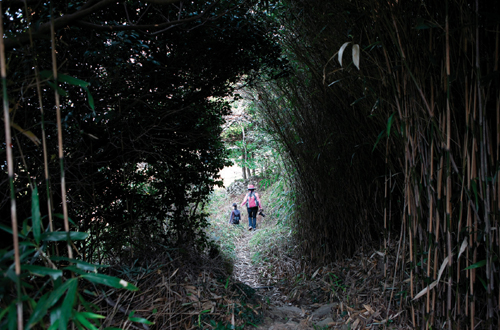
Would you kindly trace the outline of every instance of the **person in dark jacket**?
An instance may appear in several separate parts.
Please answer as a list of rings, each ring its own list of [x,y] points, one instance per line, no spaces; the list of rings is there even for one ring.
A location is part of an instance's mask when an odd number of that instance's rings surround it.
[[[233,205],[234,209],[232,211],[230,215],[229,222],[229,224],[239,224],[240,218],[241,220],[241,216],[240,212],[237,208],[237,204],[235,203],[233,203]]]

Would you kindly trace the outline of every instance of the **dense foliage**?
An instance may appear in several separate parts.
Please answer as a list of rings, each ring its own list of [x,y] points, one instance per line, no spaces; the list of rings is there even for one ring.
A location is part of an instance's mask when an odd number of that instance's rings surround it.
[[[130,1],[119,3],[106,1],[76,2],[66,4],[58,3],[53,10],[61,16],[55,17],[57,62],[60,86],[64,152],[64,170],[68,196],[69,215],[78,229],[91,234],[80,251],[89,261],[120,254],[123,247],[150,252],[148,242],[168,244],[185,243],[195,240],[204,245],[203,228],[208,224],[198,207],[219,182],[217,174],[226,163],[227,154],[220,140],[222,117],[230,109],[225,97],[230,96],[235,82],[244,79],[251,82],[263,69],[278,73],[282,64],[279,47],[268,39],[258,26],[258,11],[248,12],[249,3],[232,1],[163,5]],[[37,65],[42,81],[41,101],[44,109],[44,132],[46,136],[52,190],[40,189],[42,214],[47,214],[46,198],[48,190],[53,196],[53,210],[61,212],[60,189],[57,184],[60,173],[57,152],[57,131],[54,98],[50,41],[43,38],[43,27],[50,23],[50,8],[48,4],[35,2],[26,16],[23,6],[15,7],[16,2],[4,9],[8,24],[7,56],[9,60],[9,98],[14,123],[41,139],[40,129],[42,121],[33,67]],[[41,145],[27,138],[29,133],[17,131],[14,137],[18,215],[21,220],[29,216],[29,183],[44,187],[44,165]],[[86,9],[99,6],[88,16],[59,24],[61,18],[74,16]],[[3,220],[9,219],[7,193],[1,200]],[[24,40],[29,26],[35,27],[33,46]],[[8,181],[2,180],[2,192],[8,192]]]
[[[288,154],[288,167],[299,206],[296,237],[304,255],[316,262],[350,256],[357,250],[374,247],[397,258],[396,264],[385,263],[384,268],[388,278],[407,278],[411,288],[391,288],[405,294],[406,298],[387,303],[409,308],[405,314],[415,327],[494,328],[498,323],[498,254],[499,175],[499,144],[498,125],[500,114],[498,68],[499,5],[497,1],[369,1],[285,0],[274,14],[283,28],[277,38],[283,45],[294,67],[292,78],[260,86],[261,111]]]

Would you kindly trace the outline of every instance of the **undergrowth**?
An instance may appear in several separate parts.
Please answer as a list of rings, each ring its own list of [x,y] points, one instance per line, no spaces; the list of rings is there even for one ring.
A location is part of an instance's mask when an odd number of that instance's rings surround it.
[[[249,242],[253,252],[252,257],[252,262],[261,265],[264,270],[261,274],[267,282],[272,283],[277,281],[289,275],[295,274],[300,266],[296,261],[296,252],[297,246],[293,239],[293,234],[294,230],[293,226],[295,214],[295,199],[292,191],[288,188],[284,179],[280,178],[276,182],[272,183],[262,196],[263,203],[267,209],[265,211],[266,217],[262,224],[262,229],[257,231],[252,237]]]
[[[232,261],[236,261],[236,255],[235,251],[236,245],[236,241],[240,235],[241,236],[244,231],[244,226],[240,225],[235,225],[229,224],[229,217],[232,209],[232,204],[233,202],[224,190],[215,190],[212,194],[209,202],[206,208],[210,215],[209,221],[210,225],[207,234],[211,239],[219,248],[221,253]]]

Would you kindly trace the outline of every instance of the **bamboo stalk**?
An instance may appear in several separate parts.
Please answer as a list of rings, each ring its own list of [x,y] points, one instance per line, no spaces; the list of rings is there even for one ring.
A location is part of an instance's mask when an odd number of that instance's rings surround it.
[[[69,232],[70,230],[69,225],[67,204],[66,185],[64,166],[64,159],[63,144],[62,129],[61,116],[60,101],[59,94],[56,88],[55,93],[55,100],[57,121],[58,135],[58,149],[59,161],[61,177],[61,201],[63,209],[64,225],[65,230],[68,234],[68,243],[67,241],[68,257],[73,259],[73,254],[71,244],[69,240]],[[52,55],[52,69],[55,82],[57,85],[58,81],[57,63],[56,54],[55,38],[54,23],[54,16],[52,13],[51,18],[51,33]],[[51,8],[51,12],[53,13],[52,2],[50,4]]]
[[[54,231],[53,223],[52,208],[52,203],[50,189],[50,181],[48,161],[47,143],[46,140],[45,127],[44,112],[42,94],[37,57],[33,56],[36,84],[37,91],[41,117],[41,128],[42,144],[43,152],[44,170],[45,182],[47,198],[47,206],[49,223],[49,227],[50,231]],[[31,15],[28,9],[26,1],[24,4],[24,8],[27,20],[30,25]],[[30,41],[30,46],[34,51],[34,46],[32,32],[32,28],[28,29]],[[57,250],[57,244],[56,247]]]
[[[6,144],[7,163],[10,189],[10,204],[11,222],[13,235],[14,255],[16,281],[17,303],[17,326],[18,330],[23,330],[23,309],[20,278],[21,270],[18,230],[16,201],[14,183],[14,162],[12,148],[12,140],[10,126],[10,120],[7,87],[7,78],[4,41],[3,38],[0,38],[0,71],[2,83],[3,110],[4,116],[4,124]],[[3,15],[0,15],[0,35],[4,36],[3,21]],[[0,1],[0,13],[3,13],[2,3]]]

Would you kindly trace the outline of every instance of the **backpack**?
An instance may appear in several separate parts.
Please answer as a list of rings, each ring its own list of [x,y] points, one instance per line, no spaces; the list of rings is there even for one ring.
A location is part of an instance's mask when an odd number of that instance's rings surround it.
[[[259,205],[259,204],[254,192],[253,191],[249,193],[247,203],[247,207],[249,208],[258,207]]]
[[[240,211],[238,210],[233,210],[233,218],[232,223],[235,224],[239,224],[240,218]]]

